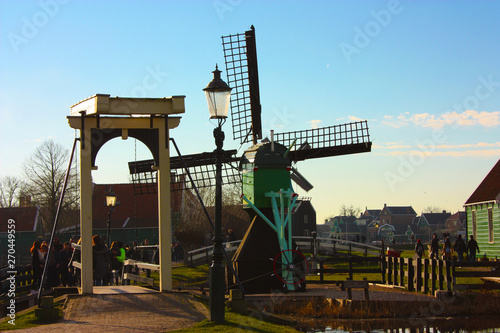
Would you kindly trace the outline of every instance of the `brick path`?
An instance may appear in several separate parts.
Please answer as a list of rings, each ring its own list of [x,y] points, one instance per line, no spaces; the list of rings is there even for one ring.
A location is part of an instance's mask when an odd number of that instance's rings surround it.
[[[165,332],[192,326],[206,318],[206,311],[200,304],[196,304],[191,295],[178,293],[119,293],[115,294],[109,294],[77,295],[69,297],[66,304],[64,319],[57,323],[23,330],[18,330],[14,332],[69,332],[74,333],[83,332],[87,333],[94,332],[104,332],[108,333],[117,332],[121,333],[130,332]]]

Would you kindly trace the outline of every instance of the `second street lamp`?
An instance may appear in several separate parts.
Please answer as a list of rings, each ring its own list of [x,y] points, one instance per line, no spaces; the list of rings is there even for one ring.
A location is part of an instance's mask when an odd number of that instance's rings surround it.
[[[107,232],[107,246],[110,247],[110,237],[111,213],[115,206],[117,197],[116,195],[111,188],[109,192],[106,195],[106,205],[108,208]]]
[[[215,211],[214,231],[212,263],[210,267],[210,286],[209,296],[210,320],[219,324],[224,323],[225,317],[225,270],[223,258],[222,239],[222,165],[224,133],[221,128],[227,117],[230,99],[231,88],[220,78],[220,72],[217,67],[213,72],[214,78],[204,89],[206,96],[211,119],[217,119],[219,125],[213,130],[216,146],[216,174]]]

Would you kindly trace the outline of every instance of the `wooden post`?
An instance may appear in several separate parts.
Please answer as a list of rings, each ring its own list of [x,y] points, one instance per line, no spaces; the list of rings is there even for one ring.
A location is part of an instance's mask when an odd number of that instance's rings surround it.
[[[427,294],[428,294],[429,290],[429,259],[424,259],[424,279],[423,283],[424,287],[424,293]]]
[[[411,258],[407,258],[407,277],[408,289],[409,291],[413,291],[415,290],[414,281],[414,276],[415,278],[414,272],[413,259]]]
[[[452,291],[452,285],[451,268],[451,262],[450,260],[446,260],[445,262],[446,270],[446,278],[447,286],[446,290],[448,291]]]
[[[392,272],[393,264],[392,257],[387,257],[388,263],[387,279],[388,281],[386,282],[390,285],[392,285]]]
[[[393,259],[393,272],[394,278],[393,283],[394,285],[398,285],[398,259],[399,258],[395,257]]]
[[[353,267],[352,258],[353,257],[349,256],[349,279],[352,280],[353,280]]]
[[[122,284],[125,285],[129,285],[130,283],[128,279],[124,279],[125,275],[130,272],[130,265],[128,265],[128,264],[123,266],[122,275]]]
[[[364,276],[363,281],[365,281],[366,285],[364,289],[364,292],[365,300],[369,301],[369,295],[368,284],[366,276],[365,278]]]
[[[443,261],[441,260],[437,260],[438,264],[438,276],[439,286],[439,290],[444,290],[444,283],[443,266]]]
[[[350,257],[352,254],[352,243],[351,242],[347,243],[349,244],[348,249],[348,253]]]
[[[405,277],[404,270],[404,258],[399,257],[399,267],[400,273],[399,271],[400,279],[400,286],[404,287],[405,286],[404,277]]]
[[[381,266],[382,280],[382,284],[386,284],[386,269],[387,267],[386,258],[385,256],[381,256],[380,259]]]
[[[437,260],[433,259],[431,261],[431,294],[434,295],[435,295],[436,287],[436,261]]]
[[[452,275],[453,287],[453,291],[456,292],[456,281],[455,266],[455,262],[452,261],[451,263],[452,267]]]
[[[416,259],[416,273],[415,271],[416,279],[416,291],[419,292],[421,291],[422,283],[422,259]]]
[[[320,283],[323,283],[324,282],[324,278],[323,273],[324,265],[323,261],[321,261],[319,262],[320,266]]]

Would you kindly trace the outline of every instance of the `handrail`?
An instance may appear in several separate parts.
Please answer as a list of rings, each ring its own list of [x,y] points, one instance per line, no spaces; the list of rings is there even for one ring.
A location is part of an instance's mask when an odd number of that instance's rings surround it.
[[[342,243],[342,245],[349,244],[356,247],[361,248],[369,248],[378,251],[380,251],[384,249],[381,247],[376,246],[352,241],[323,237],[316,237],[316,240],[319,240],[321,244],[322,243],[326,243],[331,244],[331,242]],[[314,238],[310,236],[294,236],[293,239],[297,241],[297,240],[312,241]]]

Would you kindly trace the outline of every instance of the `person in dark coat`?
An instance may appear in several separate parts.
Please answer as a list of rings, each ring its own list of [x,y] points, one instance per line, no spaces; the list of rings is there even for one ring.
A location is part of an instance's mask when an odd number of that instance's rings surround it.
[[[36,288],[40,285],[42,273],[43,273],[43,264],[42,259],[43,257],[40,251],[41,243],[35,240],[30,251],[32,259],[33,281],[33,287]]]
[[[107,246],[101,242],[99,235],[94,235],[92,239],[93,245],[93,277],[95,286],[102,286],[105,278],[107,277],[109,270],[109,261],[108,254],[109,250]]]
[[[459,263],[460,262],[462,262],[464,257],[463,256],[463,255],[466,250],[466,245],[464,241],[461,236],[462,235],[458,235],[454,245],[454,250],[457,254]]]
[[[72,284],[70,272],[69,267],[69,265],[73,255],[73,250],[71,247],[69,242],[65,242],[63,245],[63,249],[59,252],[59,272],[61,280],[62,285],[65,286],[71,286]]]
[[[431,259],[438,259],[439,243],[436,233],[434,233],[432,238],[430,246],[431,254]]]
[[[424,252],[424,247],[420,239],[419,240],[418,238],[417,243],[415,246],[415,250],[414,250],[417,255],[419,255],[418,256],[420,260],[423,256]]]
[[[470,239],[467,245],[467,250],[469,254],[469,259],[471,262],[475,262],[476,260],[476,250],[479,254],[479,249],[477,241],[474,238],[472,234],[470,237]]]

